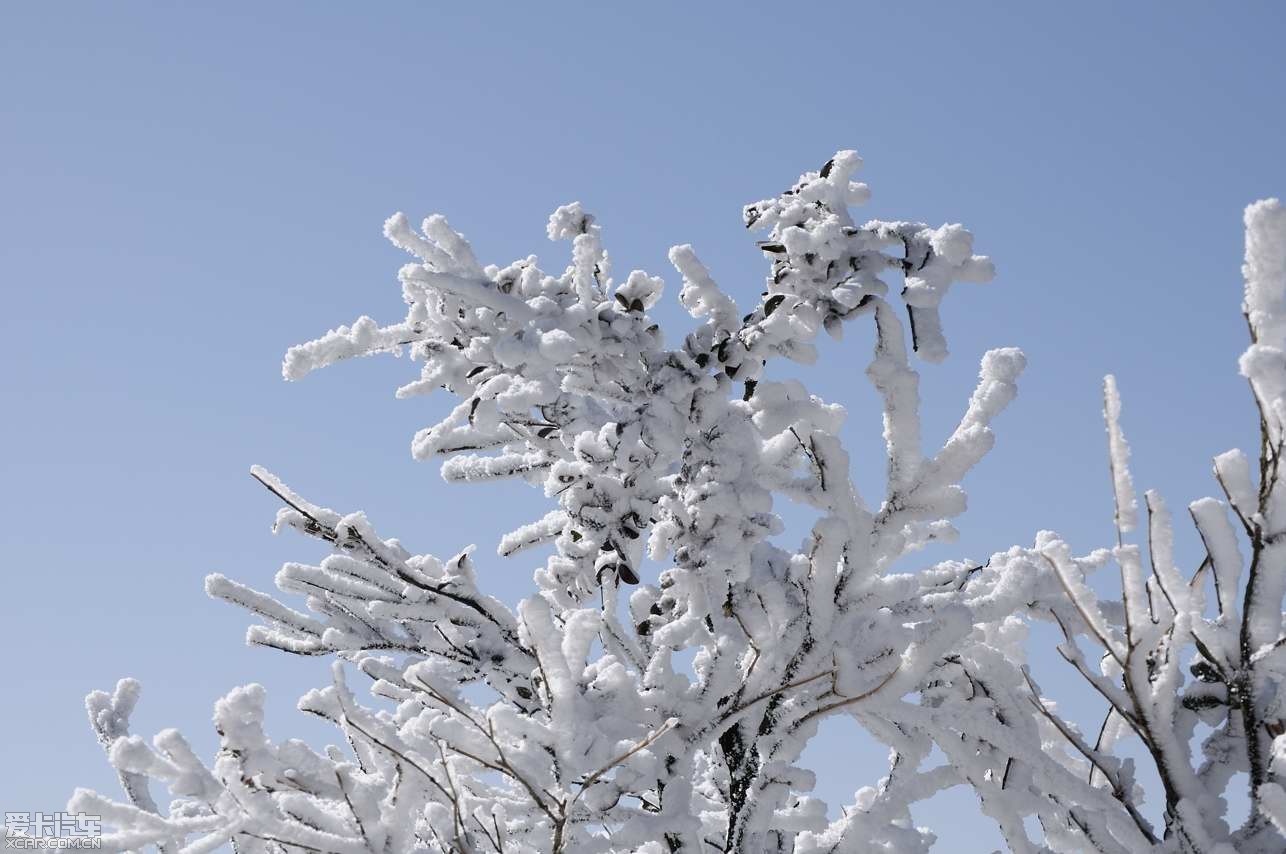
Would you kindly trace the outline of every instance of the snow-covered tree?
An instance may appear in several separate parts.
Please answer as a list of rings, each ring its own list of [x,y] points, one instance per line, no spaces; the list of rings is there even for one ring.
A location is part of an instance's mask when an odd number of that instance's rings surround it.
[[[856,154],[843,151],[779,196],[744,210],[770,268],[762,295],[744,315],[686,245],[669,253],[684,282],[679,299],[699,324],[671,349],[650,316],[664,282],[637,270],[615,281],[596,220],[574,203],[552,214],[548,236],[571,242],[572,264],[555,276],[529,258],[485,267],[440,215],[415,231],[401,214],[385,223],[390,240],[417,258],[400,271],[407,318],[384,327],[366,317],[288,352],[283,370],[289,380],[346,357],[407,349],[424,367],[399,397],[446,389],[461,400],[448,417],[414,437],[416,458],[442,457],[446,480],[521,479],[543,490],[553,509],[498,541],[501,556],[551,545],[532,592],[513,609],[481,590],[470,547],[445,561],[382,537],[361,512],[345,514],[311,503],[262,468],[251,473],[283,502],[275,524],[327,542],[333,552],[316,566],[288,563],[276,577],[281,592],[301,598],[307,611],[215,574],[206,590],[257,615],[247,641],[301,655],[334,657],[332,684],[303,696],[299,708],[335,724],[343,748],[271,741],[262,727],[264,688],[238,687],[215,705],[220,751],[206,764],[173,729],[147,742],[127,729],[139,688],[131,679],[87,698],[91,721],[123,783],[128,803],[78,789],[69,808],[102,815],[113,828],[107,847],[200,853],[231,843],[238,852],[796,852],[925,852],[935,837],[912,822],[911,806],[950,786],[970,785],[1014,851],[1280,851],[1286,814],[1276,690],[1286,563],[1273,535],[1286,521],[1276,489],[1286,404],[1286,216],[1271,202],[1248,212],[1247,308],[1255,343],[1242,361],[1264,418],[1259,485],[1236,451],[1216,460],[1216,472],[1252,555],[1244,580],[1234,520],[1212,499],[1191,506],[1209,553],[1193,581],[1174,569],[1164,506],[1148,494],[1151,576],[1126,538],[1135,516],[1115,389],[1109,379],[1107,409],[1121,542],[1080,559],[1048,532],[1031,548],[925,567],[903,559],[932,540],[949,540],[965,499],[960,481],[992,446],[991,420],[1012,400],[1024,357],[1014,349],[988,351],[958,426],[941,448],[926,454],[920,435],[918,379],[910,354],[932,362],[947,356],[938,306],[954,281],[987,281],[993,270],[962,226],[853,220],[848,209],[867,200]],[[859,496],[838,433],[846,411],[766,372],[772,359],[812,364],[819,333],[870,317],[875,351],[866,373],[881,399],[887,476],[883,495]],[[825,718],[846,715],[891,749],[889,770],[831,819],[799,757]],[[1069,637],[1060,650],[1111,708],[1101,733],[1087,738],[1059,717],[1023,664],[1029,621],[1054,620]],[[1154,828],[1142,814],[1142,789],[1114,750],[1128,737],[1142,739],[1162,775],[1166,825]],[[1255,803],[1247,826],[1230,835],[1221,797],[1237,770],[1249,771]],[[816,521],[797,549],[783,546],[775,495],[812,508]],[[1086,576],[1112,559],[1122,566],[1123,601],[1095,597]],[[1198,719],[1214,727],[1196,767],[1188,746]],[[1086,664],[1082,641],[1101,643],[1103,661]],[[175,800],[162,811],[149,784],[165,785]]]

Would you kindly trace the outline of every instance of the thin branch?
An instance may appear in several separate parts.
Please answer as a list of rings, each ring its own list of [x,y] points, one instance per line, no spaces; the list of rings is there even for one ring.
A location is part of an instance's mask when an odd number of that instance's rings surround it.
[[[1031,691],[1029,699],[1035,709],[1051,723],[1104,777],[1112,786],[1111,794],[1126,809],[1134,823],[1150,842],[1155,845],[1158,841],[1150,825],[1128,798],[1128,794],[1116,771],[1106,764],[1102,754],[1090,747],[1060,718],[1046,708],[1027,666],[1022,666],[1022,672]]]
[[[565,811],[569,811],[582,794],[586,791],[606,773],[625,762],[632,756],[648,747],[677,724],[677,719],[671,718],[654,732],[638,742],[621,755],[611,760],[580,783],[581,788],[568,803]]]
[[[825,715],[831,712],[854,704],[869,698],[880,691],[894,679],[900,672],[900,667],[890,672],[880,683],[873,688],[859,695],[841,700],[818,708],[807,714],[791,725],[791,731],[796,730],[812,719]]]

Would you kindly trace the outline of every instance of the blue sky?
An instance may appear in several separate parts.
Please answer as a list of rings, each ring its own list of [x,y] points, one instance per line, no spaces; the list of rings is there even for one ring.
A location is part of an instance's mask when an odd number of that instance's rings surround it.
[[[484,576],[510,599],[526,587],[532,565],[490,558],[497,536],[538,507],[537,495],[511,486],[446,487],[434,467],[410,461],[409,437],[444,411],[445,397],[396,402],[391,391],[413,371],[404,360],[360,360],[287,386],[278,371],[284,349],[366,312],[386,321],[401,316],[395,273],[404,257],[379,234],[387,214],[444,212],[488,262],[535,254],[557,269],[566,248],[544,240],[545,216],[575,198],[598,215],[618,273],[639,267],[667,277],[666,319],[683,328],[667,247],[691,241],[723,286],[743,299],[759,292],[765,265],[740,223],[740,205],[778,192],[841,147],[860,150],[874,197],[860,216],[966,223],[1000,272],[990,285],[958,285],[943,308],[952,360],[922,370],[929,438],[942,438],[961,411],[983,350],[1017,344],[1030,358],[1018,400],[998,423],[999,447],[967,481],[971,507],[952,555],[983,557],[1052,527],[1085,551],[1110,540],[1111,510],[1099,392],[1103,373],[1118,374],[1139,485],[1159,488],[1176,508],[1211,491],[1209,457],[1255,440],[1255,419],[1234,363],[1245,342],[1240,310],[1241,208],[1255,198],[1286,193],[1283,38],[1286,15],[1278,4],[651,4],[639,9],[394,3],[390,5],[9,3],[0,10],[0,315],[5,581],[0,623],[7,687],[0,712],[0,810],[61,810],[75,784],[115,792],[115,783],[85,722],[81,697],[128,674],[145,682],[137,732],[177,725],[211,752],[210,704],[235,683],[268,684],[273,735],[325,736],[292,710],[296,697],[324,677],[322,666],[241,645],[246,617],[203,596],[201,578],[216,570],[264,589],[282,560],[318,558],[314,544],[267,531],[276,504],[246,473],[261,462],[320,504],[367,511],[382,532],[441,555],[477,541]],[[856,478],[879,472],[878,415],[859,380],[870,340],[863,332],[824,350],[813,391],[849,406]],[[880,754],[846,728],[827,728],[821,794],[839,797],[878,778]],[[924,813],[968,830],[982,852],[997,843],[964,793]],[[1041,684],[1077,693],[1065,673],[1050,666]]]

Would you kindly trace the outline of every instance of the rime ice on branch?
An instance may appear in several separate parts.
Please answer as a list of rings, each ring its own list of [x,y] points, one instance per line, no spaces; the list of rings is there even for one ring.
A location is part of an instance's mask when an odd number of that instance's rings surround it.
[[[1008,577],[1006,595],[1024,618],[1053,620],[1066,638],[1057,650],[1105,706],[1097,732],[1085,733],[1061,717],[1025,667],[1023,644],[988,643],[961,651],[960,664],[985,683],[990,745],[1009,754],[1000,786],[975,785],[986,811],[997,818],[1013,851],[1180,852],[1184,854],[1274,854],[1286,849],[1286,717],[1280,693],[1286,670],[1282,607],[1286,583],[1286,502],[1281,469],[1286,380],[1286,212],[1273,200],[1254,204],[1246,212],[1245,312],[1253,341],[1240,361],[1258,409],[1261,439],[1256,470],[1239,449],[1215,457],[1213,471],[1224,501],[1204,497],[1187,507],[1205,554],[1194,571],[1182,572],[1176,565],[1171,514],[1158,494],[1146,492],[1145,548],[1128,540],[1137,518],[1127,444],[1120,426],[1121,402],[1113,377],[1105,381],[1105,406],[1118,535],[1116,547],[1077,560],[1056,536],[1042,532],[1033,548],[994,556],[987,570]],[[1099,599],[1090,587],[1088,575],[1111,561],[1119,566],[1121,599]],[[1250,814],[1240,826],[1229,825],[1227,796],[1247,777]],[[1140,746],[1160,784],[1153,790],[1140,783],[1125,747]],[[962,741],[987,731],[960,711]],[[1044,838],[1030,841],[1019,819],[1037,817]],[[996,639],[1017,620],[984,627]],[[1083,648],[1098,652],[1098,661],[1086,661]],[[1031,709],[1039,715],[1034,726],[1025,719]],[[1144,816],[1161,814],[1156,826]]]
[[[925,451],[920,438],[918,379],[910,353],[935,362],[947,354],[938,307],[954,281],[986,281],[993,270],[962,226],[852,220],[848,207],[867,200],[856,153],[843,151],[781,195],[744,209],[770,269],[762,295],[744,310],[719,287],[689,245],[669,252],[684,282],[679,298],[699,324],[671,350],[648,313],[661,297],[663,281],[639,271],[614,280],[598,223],[576,203],[555,211],[548,236],[571,243],[571,265],[546,274],[532,255],[503,267],[478,263],[465,239],[435,215],[415,231],[401,214],[387,220],[388,238],[416,258],[399,272],[407,317],[384,327],[366,317],[288,352],[282,372],[291,380],[343,358],[404,349],[424,365],[418,378],[397,390],[402,398],[444,388],[461,400],[446,419],[414,436],[416,458],[442,457],[446,480],[521,479],[543,490],[552,505],[546,515],[498,539],[502,556],[552,542],[554,551],[516,611],[482,592],[469,548],[444,561],[383,538],[362,513],[343,514],[311,503],[262,468],[252,474],[283,501],[276,524],[328,543],[333,552],[318,565],[286,564],[276,578],[281,592],[302,599],[304,610],[217,575],[206,590],[257,615],[248,641],[296,654],[334,656],[334,684],[304,696],[299,708],[333,722],[346,746],[318,752],[298,741],[272,742],[262,728],[263,688],[239,687],[215,708],[221,749],[207,765],[171,730],[148,742],[127,733],[133,686],[118,689],[121,702],[91,698],[91,714],[126,786],[131,804],[80,790],[71,807],[99,813],[118,828],[108,846],[207,852],[231,840],[239,852],[754,852],[924,851],[934,836],[912,823],[910,805],[948,786],[971,783],[1011,836],[1049,804],[1041,786],[1066,770],[1042,752],[1010,756],[1011,728],[1033,738],[1050,727],[1027,712],[999,721],[998,703],[1026,704],[1028,688],[1004,662],[1020,635],[1009,617],[1024,579],[962,561],[899,572],[898,561],[930,540],[948,538],[966,502],[960,481],[992,446],[991,420],[1012,400],[1024,360],[1016,349],[990,351],[956,430],[940,449]],[[888,481],[882,495],[858,495],[838,433],[846,411],[765,372],[774,359],[813,363],[818,333],[870,321],[875,353],[866,373],[881,399]],[[821,721],[836,714],[853,718],[891,748],[891,767],[832,822],[798,759]],[[778,544],[777,494],[813,508],[817,521],[798,549]],[[177,798],[163,811],[145,796],[149,778]],[[952,760],[947,767],[923,768],[935,742]],[[359,702],[352,680],[368,681],[374,701]],[[671,662],[684,651],[696,655],[691,673]],[[664,570],[649,578],[644,552]],[[1102,786],[1079,781],[1078,787],[1099,798]]]

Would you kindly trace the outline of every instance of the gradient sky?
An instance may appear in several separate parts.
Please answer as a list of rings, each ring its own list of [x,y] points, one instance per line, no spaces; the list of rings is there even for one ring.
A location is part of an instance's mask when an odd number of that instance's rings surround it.
[[[666,277],[671,342],[684,328],[666,248],[690,241],[724,287],[743,300],[758,294],[766,266],[740,222],[740,205],[777,193],[842,147],[860,150],[875,198],[858,216],[966,223],[1000,272],[990,285],[958,285],[943,307],[952,360],[922,370],[928,437],[941,440],[963,409],[983,350],[1017,344],[1030,358],[1018,400],[998,422],[999,447],[966,482],[971,501],[957,546],[924,557],[984,557],[1052,527],[1084,551],[1109,543],[1112,519],[1099,389],[1104,373],[1119,375],[1138,485],[1161,489],[1175,509],[1213,490],[1208,461],[1217,451],[1255,444],[1255,417],[1234,362],[1245,344],[1240,308],[1241,209],[1255,198],[1286,193],[1284,7],[1264,4],[648,4],[645,11],[496,4],[464,11],[441,4],[6,3],[0,10],[0,260],[4,589],[0,617],[5,676],[0,712],[0,811],[59,811],[76,784],[119,793],[83,715],[82,695],[131,674],[145,683],[135,732],[178,726],[209,756],[211,703],[236,683],[266,683],[273,736],[329,737],[292,708],[298,695],[325,679],[324,665],[242,645],[247,616],[202,595],[202,577],[215,570],[264,589],[283,560],[316,560],[316,544],[267,530],[277,503],[247,476],[251,463],[268,465],[314,501],[346,511],[365,509],[382,534],[443,556],[476,541],[484,580],[510,600],[527,588],[533,561],[493,558],[496,538],[539,508],[538,494],[514,484],[446,487],[434,466],[410,461],[410,435],[442,414],[447,397],[395,402],[391,391],[414,371],[405,360],[359,360],[286,385],[278,372],[284,349],[366,312],[386,322],[402,317],[396,270],[406,260],[379,233],[387,214],[444,212],[488,263],[539,253],[547,269],[561,269],[568,247],[544,239],[545,216],[576,198],[598,215],[618,276],[637,266]],[[862,380],[870,331],[854,327],[810,375],[813,391],[847,406],[857,482],[874,483],[882,471],[878,413]],[[829,724],[816,751],[820,793],[835,805],[882,774],[883,755],[848,724]],[[987,852],[1000,842],[963,790],[916,812],[954,839],[940,851]],[[1093,715],[1065,670],[1040,661],[1038,679],[1076,714]],[[1179,552],[1195,565],[1196,537],[1181,529]]]

